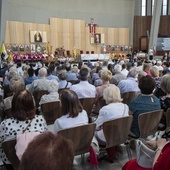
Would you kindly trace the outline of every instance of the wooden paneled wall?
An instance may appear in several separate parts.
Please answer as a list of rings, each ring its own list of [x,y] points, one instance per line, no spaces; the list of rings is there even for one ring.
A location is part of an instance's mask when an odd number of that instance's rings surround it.
[[[151,31],[150,30],[152,17],[150,16],[135,16],[134,18],[134,22],[133,39],[133,49],[136,51],[141,50],[141,37],[147,37],[147,30]],[[170,16],[161,16],[160,21],[159,29],[158,33],[158,37],[170,37]],[[147,45],[149,44],[148,42]],[[148,46],[147,49],[148,51]]]
[[[7,21],[6,34],[6,39],[5,43],[16,44],[29,44],[30,42],[30,31],[46,31],[47,33],[47,42],[49,41],[52,46],[52,51],[54,52],[56,48],[61,47],[63,46],[65,50],[70,50],[71,52],[74,47],[77,49],[83,50],[83,52],[90,51],[88,52],[94,51],[94,53],[100,53],[101,51],[101,44],[91,44],[90,41],[90,37],[89,28],[86,24],[84,20],[63,19],[59,18],[50,18],[50,23],[49,25],[43,24],[27,23],[21,22]],[[105,44],[108,45],[129,45],[129,28],[111,28],[97,27],[96,29],[96,33],[100,33],[105,35]]]

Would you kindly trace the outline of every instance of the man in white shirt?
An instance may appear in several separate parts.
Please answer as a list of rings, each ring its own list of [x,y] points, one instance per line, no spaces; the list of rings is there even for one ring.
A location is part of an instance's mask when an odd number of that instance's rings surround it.
[[[48,92],[48,87],[51,80],[49,80],[46,78],[47,74],[47,69],[43,67],[44,68],[41,68],[38,72],[38,74],[39,78],[33,81],[29,88],[29,90],[31,93],[35,91],[43,90],[47,90]]]
[[[80,82],[77,84],[71,86],[70,89],[71,90],[75,91],[77,94],[80,100],[81,97],[82,98],[95,98],[96,96],[96,90],[95,86],[89,83],[88,80],[89,72],[88,68],[82,68],[79,73]]]

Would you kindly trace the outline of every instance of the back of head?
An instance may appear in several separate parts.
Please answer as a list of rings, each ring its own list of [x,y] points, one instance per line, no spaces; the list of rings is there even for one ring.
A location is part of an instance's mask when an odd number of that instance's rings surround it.
[[[115,74],[116,73],[120,73],[122,69],[122,66],[118,64],[117,63],[114,67]]]
[[[12,110],[11,110],[13,117],[17,119],[18,120],[23,120],[30,119],[34,118],[35,114],[35,109],[33,97],[31,94],[28,90],[22,90],[18,91],[18,92],[14,94],[14,96],[12,100]]]
[[[102,70],[101,73],[101,79],[105,81],[109,81],[112,77],[112,75],[111,71],[107,70]]]
[[[71,170],[73,166],[73,160],[74,156],[73,149],[73,145],[71,141],[66,139],[59,135],[56,136],[50,132],[46,132],[39,135],[31,142],[29,144],[27,148],[22,157],[20,165],[20,170],[39,170],[37,169],[44,170]]]
[[[160,86],[163,91],[167,94],[170,94],[170,73],[166,73],[162,78]]]
[[[8,71],[7,78],[9,81],[14,77],[18,76],[18,73],[15,71],[10,71],[9,73]]]
[[[74,91],[67,89],[65,89],[61,91],[60,95],[61,107],[62,105],[61,110],[62,115],[66,115],[68,114],[70,115],[68,116],[73,118],[78,116],[79,112],[81,112],[83,109],[81,104],[78,98],[78,96]]]
[[[151,76],[154,77],[159,77],[159,69],[155,66],[153,66],[150,70]]]
[[[39,69],[38,73],[39,77],[46,77],[47,73],[47,69],[43,67],[44,68]]]
[[[29,77],[32,77],[34,74],[34,69],[30,68],[29,68],[27,72],[28,72]]]
[[[147,94],[145,95],[152,94],[154,89],[155,89],[155,86],[156,84],[154,80],[151,76],[147,75],[142,77],[141,77],[139,81],[139,87],[141,91],[142,94]]]
[[[119,88],[113,84],[110,84],[109,86],[105,88],[103,94],[103,98],[105,99],[107,104],[114,102],[121,102],[122,101]]]
[[[9,88],[10,86],[11,91],[16,92],[22,90],[26,89],[25,88],[25,84],[23,78],[17,75],[17,76],[14,77],[10,79]]]
[[[108,63],[108,60],[104,60],[102,64],[103,67],[107,67]]]
[[[67,78],[67,74],[66,70],[61,70],[58,74],[58,78],[61,80],[66,80]]]
[[[79,74],[79,76],[80,80],[84,81],[88,80],[89,72],[88,68],[81,68]]]
[[[136,68],[132,68],[129,70],[128,77],[130,77],[137,78],[138,76],[138,72]]]

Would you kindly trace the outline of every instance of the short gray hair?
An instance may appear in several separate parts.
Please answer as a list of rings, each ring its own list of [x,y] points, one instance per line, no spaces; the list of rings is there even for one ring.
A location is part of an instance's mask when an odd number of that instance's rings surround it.
[[[138,70],[136,68],[132,68],[129,70],[128,77],[131,77],[136,78],[138,75]]]
[[[43,67],[44,68],[39,69],[38,73],[39,77],[46,77],[47,73],[47,69]]]
[[[162,78],[160,85],[161,89],[167,94],[170,94],[170,73],[166,73],[168,74],[165,74]]]
[[[122,69],[122,66],[120,64],[116,64],[114,67],[115,74],[116,73],[120,73]]]
[[[61,70],[58,75],[58,78],[61,80],[66,80],[67,78],[67,71],[65,70]]]

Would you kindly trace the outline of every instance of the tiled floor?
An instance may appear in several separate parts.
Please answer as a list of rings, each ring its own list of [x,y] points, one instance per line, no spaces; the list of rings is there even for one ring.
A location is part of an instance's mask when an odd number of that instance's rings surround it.
[[[74,161],[74,166],[73,170],[96,170],[94,169],[99,170],[121,170],[124,164],[129,160],[127,154],[126,147],[122,145],[122,153],[119,152],[117,155],[118,159],[113,161],[115,162],[111,163],[107,162],[103,160],[99,162],[99,163],[98,167],[92,167],[89,162],[88,162],[86,158],[84,160],[84,164],[81,163],[81,159],[80,156],[76,157]],[[136,153],[133,149],[132,151],[131,149],[132,157],[135,158]],[[89,155],[84,156],[86,157]]]

